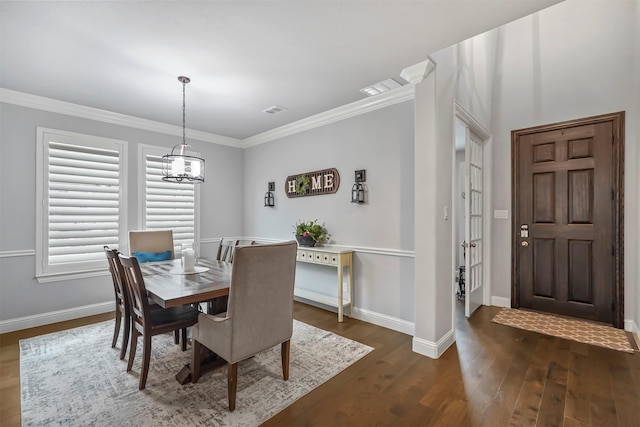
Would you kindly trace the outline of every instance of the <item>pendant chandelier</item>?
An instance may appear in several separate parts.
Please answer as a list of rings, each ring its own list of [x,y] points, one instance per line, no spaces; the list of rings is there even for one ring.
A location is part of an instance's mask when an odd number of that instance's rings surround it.
[[[204,167],[205,163],[204,159],[193,155],[187,154],[187,148],[191,146],[186,143],[185,101],[185,85],[190,82],[190,78],[183,76],[179,76],[178,80],[183,84],[183,135],[182,144],[175,145],[172,149],[171,153],[162,157],[162,180],[167,181],[181,183],[203,183],[205,171]]]

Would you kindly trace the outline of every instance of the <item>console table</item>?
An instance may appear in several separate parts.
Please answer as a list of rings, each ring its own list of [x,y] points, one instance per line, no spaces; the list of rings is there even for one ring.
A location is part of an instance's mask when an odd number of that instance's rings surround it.
[[[295,296],[324,304],[330,306],[337,307],[338,311],[338,321],[342,323],[343,319],[344,306],[349,305],[349,314],[351,317],[352,311],[353,280],[352,275],[352,249],[325,247],[303,247],[299,246],[297,252],[297,261],[307,263],[322,265],[337,269],[337,282],[338,286],[337,298],[327,295],[305,289],[295,288],[294,293]],[[345,298],[343,286],[343,274],[346,267],[348,274],[348,284],[347,297]]]

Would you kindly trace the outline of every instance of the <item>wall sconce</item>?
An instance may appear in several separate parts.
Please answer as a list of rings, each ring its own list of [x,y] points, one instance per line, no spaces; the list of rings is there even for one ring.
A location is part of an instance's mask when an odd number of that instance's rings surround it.
[[[275,202],[273,191],[275,191],[275,182],[269,182],[268,185],[268,190],[265,194],[264,199],[264,206],[267,207],[274,207],[275,205],[274,200]]]
[[[365,204],[365,185],[362,183],[366,182],[366,170],[355,170],[355,183],[352,188],[351,193],[351,202],[354,203]]]

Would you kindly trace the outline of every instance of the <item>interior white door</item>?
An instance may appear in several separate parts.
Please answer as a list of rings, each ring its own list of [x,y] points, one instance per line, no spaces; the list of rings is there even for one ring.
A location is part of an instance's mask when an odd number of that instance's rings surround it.
[[[465,247],[466,251],[465,258],[465,317],[470,317],[476,309],[482,305],[483,301],[483,184],[483,141],[466,127],[465,144],[465,167],[466,171],[465,194]]]

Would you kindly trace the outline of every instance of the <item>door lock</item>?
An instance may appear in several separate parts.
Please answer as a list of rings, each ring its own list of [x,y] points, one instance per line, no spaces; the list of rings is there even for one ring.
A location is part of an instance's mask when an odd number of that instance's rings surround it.
[[[527,223],[520,226],[520,237],[523,238],[528,238],[529,236],[529,231]]]

